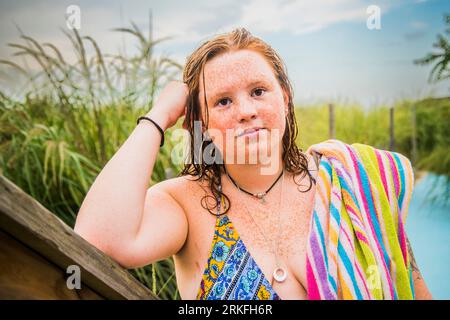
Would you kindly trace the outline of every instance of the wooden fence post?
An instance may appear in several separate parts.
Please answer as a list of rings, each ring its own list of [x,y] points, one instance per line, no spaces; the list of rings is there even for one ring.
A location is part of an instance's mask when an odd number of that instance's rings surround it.
[[[390,151],[394,151],[395,146],[394,131],[394,108],[392,107],[390,107],[390,118],[389,122],[390,134],[390,140],[389,149]]]
[[[335,115],[334,104],[330,103],[329,106],[329,136],[331,139],[335,139]]]
[[[416,115],[416,104],[414,104],[412,108],[412,133],[411,137],[412,141],[412,151],[411,156],[412,164],[415,165],[416,165],[417,159],[417,132],[416,120],[417,122]]]

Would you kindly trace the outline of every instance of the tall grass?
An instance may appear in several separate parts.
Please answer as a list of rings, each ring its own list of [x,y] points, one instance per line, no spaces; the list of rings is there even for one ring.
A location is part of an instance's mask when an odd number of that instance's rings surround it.
[[[442,150],[447,150],[450,142],[450,128],[447,123],[450,118],[450,98],[434,99],[429,98],[421,101],[401,101],[394,105],[394,130],[395,150],[404,154],[412,159],[413,113],[413,105],[416,110],[416,131],[418,150],[418,161],[414,164],[418,169],[432,171],[437,174],[450,176],[450,157],[447,153],[443,154]],[[392,106],[379,106],[366,111],[359,105],[341,105],[337,104],[335,108],[336,137],[349,143],[358,142],[372,145],[378,148],[388,149],[390,140],[389,131],[389,110]],[[316,106],[297,106],[296,113],[299,129],[299,134],[296,141],[303,149],[312,144],[317,143],[329,137],[328,127],[329,123],[328,106],[314,105]],[[429,157],[438,159],[432,161]]]
[[[9,60],[0,60],[0,62],[26,76],[29,86],[22,99],[14,99],[0,91],[0,171],[68,224],[73,227],[79,207],[94,179],[135,127],[137,117],[148,112],[151,108],[158,88],[178,74],[181,66],[167,56],[154,54],[155,46],[167,39],[153,39],[152,34],[144,35],[133,22],[131,28],[118,28],[113,30],[125,33],[137,40],[138,52],[130,56],[103,53],[92,37],[80,35],[75,28],[71,33],[63,31],[72,45],[76,58],[75,62],[69,63],[56,46],[49,43],[41,43],[27,35],[21,34],[22,43],[12,43],[8,45],[15,49],[14,56],[23,56],[35,62],[39,67],[38,73],[31,73],[23,66]],[[133,275],[164,299],[179,299],[172,258],[141,268],[132,270]],[[180,170],[170,159],[171,142],[169,129],[166,145],[159,152],[150,184],[166,179],[168,173]],[[88,49],[92,49],[94,55],[87,55]]]
[[[435,99],[431,98],[418,101],[402,100],[391,106],[381,106],[367,110],[358,105],[340,104],[335,105],[335,123],[336,138],[349,143],[361,143],[368,144],[381,149],[390,150],[390,135],[389,124],[390,108],[394,107],[394,150],[407,156],[413,163],[415,171],[426,171],[446,177],[446,190],[439,192],[439,196],[428,198],[432,202],[447,203],[450,199],[450,128],[449,124],[450,116],[450,98]],[[299,129],[297,143],[303,150],[310,145],[329,138],[329,114],[327,105],[314,105],[312,106],[297,106],[296,113]],[[416,131],[417,153],[416,157],[413,156],[413,106],[416,111]],[[438,185],[438,178],[434,183]]]

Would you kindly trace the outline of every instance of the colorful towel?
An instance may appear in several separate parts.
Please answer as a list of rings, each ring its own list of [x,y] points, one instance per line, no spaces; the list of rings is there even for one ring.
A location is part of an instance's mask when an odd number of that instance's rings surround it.
[[[406,241],[405,222],[414,182],[413,171],[409,159],[399,153],[382,150],[363,144],[346,144],[339,140],[331,139],[309,147],[307,153],[317,152],[322,155],[319,165],[314,208],[307,248],[307,269],[308,299],[414,299],[414,291],[412,276]]]

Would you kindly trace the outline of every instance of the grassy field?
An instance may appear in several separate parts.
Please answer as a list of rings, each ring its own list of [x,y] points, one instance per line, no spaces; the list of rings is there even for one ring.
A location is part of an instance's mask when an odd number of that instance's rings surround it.
[[[358,105],[335,105],[335,124],[336,138],[349,143],[360,143],[369,144],[377,148],[389,149],[390,139],[389,121],[390,113],[389,109],[394,107],[394,150],[403,154],[413,161],[412,151],[413,131],[413,106],[416,111],[416,130],[417,158],[414,164],[415,168],[419,170],[431,171],[435,173],[450,176],[450,156],[448,152],[448,148],[450,141],[450,129],[448,125],[450,117],[450,98],[435,99],[431,98],[419,101],[402,101],[390,106],[381,106],[373,108],[368,111]],[[310,145],[329,138],[329,114],[327,105],[316,106],[297,106],[296,115],[299,127],[298,145],[305,149]]]
[[[57,215],[69,225],[73,226],[80,205],[90,186],[99,172],[132,131],[137,117],[150,109],[159,88],[179,73],[182,67],[168,57],[156,56],[153,52],[156,45],[165,39],[153,39],[142,34],[133,24],[131,28],[116,30],[134,36],[141,51],[133,56],[108,55],[103,53],[92,38],[74,33],[66,33],[78,58],[77,62],[69,64],[55,46],[41,43],[22,34],[21,44],[11,44],[18,54],[33,60],[41,66],[40,73],[32,74],[23,66],[7,60],[1,60],[5,69],[12,68],[21,73],[28,79],[28,87],[20,98],[0,91],[0,173],[7,177]],[[389,149],[389,107],[395,107],[395,150],[411,158],[412,142],[412,106],[416,107],[417,145],[417,158],[414,165],[417,170],[430,171],[450,177],[450,159],[448,148],[450,141],[449,117],[450,113],[450,102],[447,98],[416,101],[402,101],[393,106],[382,106],[366,111],[359,105],[336,105],[336,138],[349,143],[359,142],[383,149]],[[295,110],[299,127],[298,145],[305,151],[309,145],[328,139],[328,105],[298,105]],[[163,299],[179,299],[172,258],[132,271],[133,275]],[[170,159],[170,154],[175,142],[171,138],[173,129],[181,127],[179,123],[166,134],[166,143],[160,151],[153,173],[151,184],[166,179],[169,169],[176,174],[182,169]],[[96,53],[91,56],[86,55],[87,45]]]

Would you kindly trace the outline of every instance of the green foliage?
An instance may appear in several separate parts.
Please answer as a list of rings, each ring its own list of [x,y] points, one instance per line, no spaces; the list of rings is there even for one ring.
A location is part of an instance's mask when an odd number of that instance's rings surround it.
[[[447,177],[447,182],[450,178],[450,156],[449,152],[450,138],[450,128],[448,124],[450,117],[450,98],[430,99],[418,101],[401,101],[394,105],[394,150],[406,156],[411,160],[416,171],[427,171]],[[389,126],[390,106],[382,106],[365,111],[361,106],[335,104],[335,126],[336,138],[347,143],[361,143],[368,144],[380,149],[388,150],[390,146]],[[297,138],[297,144],[304,150],[312,144],[320,142],[329,138],[329,115],[328,106],[314,105],[316,106],[297,106],[296,115],[299,128],[299,134]],[[414,106],[416,111],[416,131],[417,155],[413,156],[413,114]],[[436,201],[448,201],[450,197],[450,190],[442,193],[442,199],[432,199]]]
[[[424,57],[420,59],[413,61],[417,64],[422,65],[434,64],[433,68],[431,69],[429,78],[429,82],[436,82],[450,78],[450,69],[449,65],[450,61],[450,43],[448,37],[450,34],[450,14],[444,14],[444,20],[448,28],[445,30],[445,34],[437,34],[437,41],[433,44],[433,48],[437,49],[436,51],[429,53]]]
[[[336,138],[349,143],[357,142],[376,146],[380,148],[387,148],[389,140],[389,112],[387,108],[374,108],[369,112],[365,112],[361,106],[357,105],[347,105],[337,104],[334,106],[335,114],[335,128]],[[328,106],[312,105],[314,106],[298,106],[296,109],[296,115],[299,127],[299,134],[297,138],[297,144],[306,150],[307,146],[329,139],[329,111]]]
[[[94,39],[88,36],[82,36],[74,29],[72,34],[64,32],[70,41],[77,59],[69,64],[53,44],[42,44],[30,37],[22,35],[23,44],[9,44],[16,50],[15,55],[24,56],[36,62],[40,67],[39,73],[31,73],[26,68],[11,61],[1,59],[0,63],[17,70],[28,79],[28,88],[23,100],[13,99],[0,91],[0,173],[6,176],[69,225],[73,227],[81,203],[97,175],[134,129],[137,117],[148,112],[152,105],[157,89],[180,72],[181,66],[167,57],[153,55],[154,46],[166,39],[153,40],[151,34],[147,37],[132,23],[133,28],[114,29],[132,35],[139,40],[139,52],[132,56],[103,54]],[[134,276],[162,298],[167,299],[179,299],[172,258],[141,268],[130,270]],[[170,129],[165,144],[157,158],[151,181],[156,182],[166,179],[166,170],[170,169],[175,173],[181,169],[169,157],[172,146]],[[95,54],[91,58],[86,52],[90,44]]]

